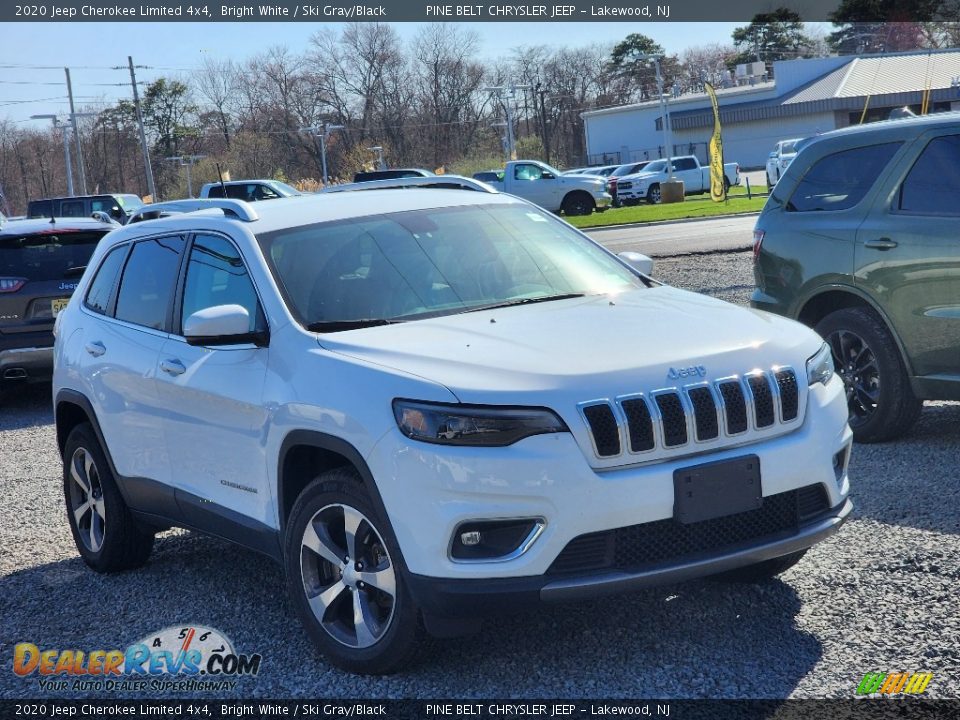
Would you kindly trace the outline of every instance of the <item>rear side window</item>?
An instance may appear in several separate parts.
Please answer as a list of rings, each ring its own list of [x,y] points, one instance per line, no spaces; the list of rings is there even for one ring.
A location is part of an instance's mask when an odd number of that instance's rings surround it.
[[[72,201],[62,201],[60,207],[60,216],[65,217],[83,217],[87,214],[85,211],[85,202],[82,200],[76,200]]]
[[[957,201],[960,196],[960,134],[934,138],[922,152],[910,171],[901,187],[898,208],[901,212],[913,214],[960,217],[960,206]]]
[[[100,314],[109,314],[109,304],[113,289],[117,281],[127,250],[127,246],[121,246],[110,251],[101,264],[86,296],[86,306],[91,310]]]
[[[236,199],[248,201],[254,199],[252,190],[254,186],[242,185],[226,185],[226,197],[230,199]],[[224,188],[219,185],[213,185],[208,192],[208,197],[213,198],[224,198]]]
[[[76,279],[82,275],[97,244],[105,232],[61,232],[51,231],[21,235],[7,235],[0,238],[0,276],[24,278],[28,281],[46,281]]]
[[[689,158],[682,158],[674,161],[674,169],[680,171],[696,169],[696,163],[693,159]]]
[[[52,217],[53,205],[51,200],[42,200],[38,201],[31,201],[28,205],[28,217],[33,218]]]
[[[902,143],[895,142],[857,148],[832,154],[818,160],[805,174],[786,205],[786,210],[798,212],[846,210],[853,207],[862,200]]]
[[[118,295],[115,317],[118,319],[159,330],[165,329],[169,304],[175,288],[184,241],[182,237],[175,236],[138,242],[134,245],[124,270]]]

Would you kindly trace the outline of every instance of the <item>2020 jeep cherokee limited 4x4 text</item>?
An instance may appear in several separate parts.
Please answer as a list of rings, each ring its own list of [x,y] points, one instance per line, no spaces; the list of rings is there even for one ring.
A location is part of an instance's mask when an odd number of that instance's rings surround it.
[[[424,189],[372,191],[287,199],[255,206],[219,199],[218,207],[130,225],[105,237],[57,327],[54,398],[68,517],[79,552],[92,568],[106,572],[144,564],[159,529],[175,525],[204,531],[264,552],[282,562],[295,611],[330,661],[357,672],[389,672],[405,661],[421,626],[439,635],[465,630],[483,613],[530,602],[566,600],[724,572],[757,579],[793,565],[808,547],[836,530],[850,512],[846,470],[851,440],[843,391],[821,338],[797,323],[658,284],[533,204],[499,193]]]

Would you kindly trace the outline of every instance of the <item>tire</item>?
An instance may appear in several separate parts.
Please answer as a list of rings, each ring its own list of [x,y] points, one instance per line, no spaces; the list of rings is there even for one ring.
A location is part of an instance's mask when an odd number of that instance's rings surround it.
[[[74,428],[67,438],[64,454],[63,487],[69,525],[78,551],[85,563],[97,572],[115,572],[136,568],[145,564],[153,548],[154,534],[149,529],[136,522],[121,495],[104,453],[91,425],[83,423]]]
[[[284,561],[289,595],[299,618],[313,641],[330,663],[341,669],[360,674],[389,674],[407,665],[416,648],[420,634],[418,610],[408,592],[399,550],[386,524],[363,489],[360,477],[353,468],[339,468],[323,473],[305,488],[294,505],[286,530]],[[360,543],[351,557],[346,527],[351,524],[355,527],[354,538]],[[359,627],[353,620],[357,611],[364,619]]]
[[[847,308],[830,313],[818,323],[815,329],[830,345],[833,352],[835,366],[845,385],[850,416],[849,422],[856,441],[862,443],[880,442],[893,439],[905,433],[920,415],[922,403],[912,391],[906,369],[896,343],[883,322],[873,311],[863,308]]]
[[[562,210],[566,216],[588,215],[592,213],[595,207],[595,203],[592,197],[585,192],[580,191],[576,191],[568,194],[564,199],[562,205]]]
[[[766,581],[782,573],[796,565],[804,556],[808,550],[804,549],[795,553],[749,565],[712,576],[711,579],[727,582],[744,583],[753,583]]]
[[[622,205],[625,206],[631,207],[639,205],[639,199],[633,198],[626,198],[622,200]]]
[[[765,173],[766,182],[768,189],[768,190],[773,188],[774,187],[774,183],[772,182],[768,173]]]
[[[662,200],[660,185],[657,182],[649,187],[646,198],[649,204],[660,204]]]
[[[729,179],[725,176],[724,175],[723,185],[725,194],[728,194],[731,186]]]

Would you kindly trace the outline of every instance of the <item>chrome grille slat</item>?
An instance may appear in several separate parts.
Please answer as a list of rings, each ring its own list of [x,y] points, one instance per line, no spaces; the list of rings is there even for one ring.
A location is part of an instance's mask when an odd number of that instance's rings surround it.
[[[625,455],[665,452],[672,456],[732,445],[737,437],[753,431],[766,436],[785,431],[786,427],[800,420],[806,395],[800,385],[797,373],[790,367],[776,366],[767,371],[755,370],[740,376],[723,377],[716,380],[663,388],[647,393],[638,392],[581,403],[578,408],[587,426],[595,455],[603,461]]]

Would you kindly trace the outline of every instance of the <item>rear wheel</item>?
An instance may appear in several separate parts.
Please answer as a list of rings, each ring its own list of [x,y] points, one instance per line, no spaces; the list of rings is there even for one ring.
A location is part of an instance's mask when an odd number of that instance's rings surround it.
[[[849,422],[856,441],[866,443],[890,440],[904,433],[916,420],[922,408],[922,402],[912,392],[908,376],[897,345],[884,324],[872,311],[862,308],[848,308],[832,312],[817,324],[816,330],[830,344],[836,369],[844,383],[849,413]]]
[[[729,178],[725,176],[723,180],[723,185],[725,194],[729,192],[730,186],[731,186]]]
[[[768,189],[772,189],[774,185],[774,184],[771,180],[769,173],[765,173],[766,181],[766,182]]]
[[[593,198],[588,194],[581,191],[569,193],[564,199],[562,205],[563,212],[568,216],[585,215],[591,214],[594,209],[595,205]]]
[[[647,199],[648,203],[653,204],[660,204],[662,199],[661,193],[661,189],[659,184],[652,184],[648,190],[647,195]]]
[[[64,458],[63,485],[69,524],[79,553],[88,566],[99,572],[119,571],[139,567],[147,561],[154,543],[154,534],[134,520],[118,489],[104,453],[90,424],[84,422],[72,430],[65,445]]]
[[[286,532],[285,563],[289,594],[299,617],[314,642],[331,663],[350,672],[369,674],[388,674],[401,668],[414,652],[419,633],[417,610],[407,590],[405,579],[398,564],[399,550],[389,538],[386,527],[364,490],[359,475],[351,468],[338,468],[322,474],[303,491],[293,508]]]
[[[748,583],[761,582],[774,577],[793,567],[803,558],[808,550],[804,549],[795,553],[749,565],[712,576],[712,579],[730,582]]]

